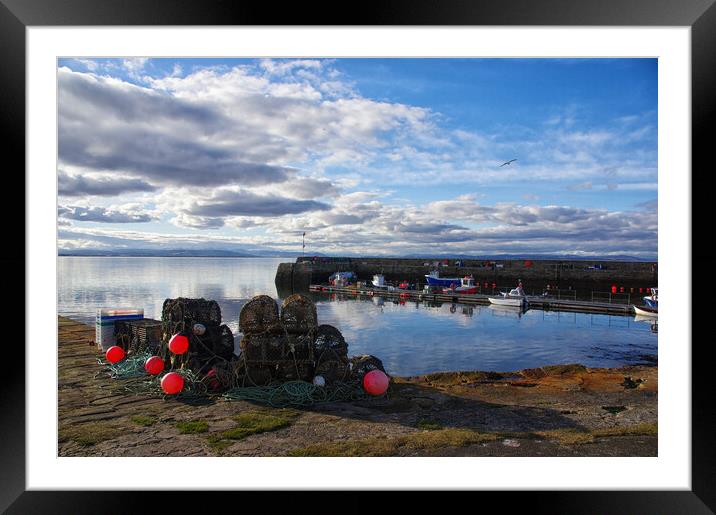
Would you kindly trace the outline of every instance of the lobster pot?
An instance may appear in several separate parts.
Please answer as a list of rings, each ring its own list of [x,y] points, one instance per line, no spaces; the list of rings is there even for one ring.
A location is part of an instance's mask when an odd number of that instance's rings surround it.
[[[161,321],[150,319],[140,319],[138,320],[123,320],[115,322],[115,334],[116,344],[120,346],[129,353],[136,353],[148,350],[153,353],[160,348],[162,337],[162,325]]]
[[[384,368],[381,360],[374,356],[370,355],[363,355],[359,356],[354,356],[350,358],[350,378],[357,380],[362,381],[365,374],[373,370],[380,370],[387,374]]]
[[[207,327],[212,326],[219,326],[221,323],[221,311],[217,302],[212,300],[181,298],[173,299],[165,299],[162,310],[162,322],[164,326],[165,338],[169,338],[174,334],[187,330],[191,330],[194,324],[199,323]]]
[[[311,335],[299,335],[289,334],[287,337],[287,345],[285,351],[284,358],[293,361],[311,363],[314,361],[314,343]]]
[[[227,325],[223,324],[220,326],[206,326],[206,332],[202,335],[191,335],[190,340],[190,350],[197,353],[198,356],[209,358],[215,355],[225,359],[230,359],[234,354],[234,339],[233,334]]]
[[[96,334],[95,341],[99,350],[104,351],[116,344],[115,331],[115,323],[119,321],[144,319],[144,310],[141,308],[101,308],[96,310]]]
[[[320,360],[323,354],[339,357],[347,357],[348,346],[344,338],[339,330],[332,325],[323,324],[318,327],[315,333],[314,346],[316,359]]]
[[[286,298],[281,306],[280,321],[285,330],[289,333],[296,334],[305,334],[317,327],[317,313],[315,305],[312,300],[305,296],[300,294],[295,294]]]
[[[324,377],[327,385],[338,381],[345,381],[349,379],[350,375],[350,364],[347,358],[336,355],[332,353],[324,353],[317,363],[315,369],[315,375],[319,375]]]
[[[282,364],[278,371],[279,374],[282,381],[293,381],[298,380],[310,382],[314,375],[314,368],[312,364],[307,362],[295,362],[291,360],[288,360]]]
[[[240,345],[244,359],[247,363],[274,365],[278,364],[283,360],[287,353],[288,344],[285,336],[277,336],[262,334],[260,335],[247,335],[242,338]]]
[[[245,335],[252,335],[264,333],[280,333],[279,316],[278,306],[273,298],[266,295],[258,295],[249,300],[241,309],[239,317],[239,330]]]

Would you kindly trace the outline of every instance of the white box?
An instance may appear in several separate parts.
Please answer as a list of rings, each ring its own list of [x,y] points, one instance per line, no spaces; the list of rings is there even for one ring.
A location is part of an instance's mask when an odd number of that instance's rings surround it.
[[[144,312],[143,308],[99,308],[96,313],[96,336],[95,341],[99,350],[105,351],[116,343],[114,332],[114,323],[119,320],[144,319]]]

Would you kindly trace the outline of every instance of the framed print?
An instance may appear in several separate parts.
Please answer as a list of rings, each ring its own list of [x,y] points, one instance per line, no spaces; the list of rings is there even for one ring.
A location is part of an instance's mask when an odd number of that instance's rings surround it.
[[[524,490],[525,503],[577,512],[711,511],[714,506],[714,444],[705,345],[692,344],[693,322],[707,307],[703,296],[692,296],[691,276],[701,277],[712,255],[692,247],[692,225],[708,202],[708,188],[692,189],[693,171],[706,166],[706,129],[713,116],[716,9],[709,0],[655,6],[637,0],[593,5],[587,2],[429,3],[383,3],[346,18],[291,6],[277,12],[249,3],[201,2],[129,4],[3,0],[0,12],[4,82],[3,111],[7,148],[25,172],[27,244],[21,258],[16,243],[5,260],[9,269],[25,269],[25,349],[14,343],[4,391],[2,506],[12,513],[51,509],[96,512],[111,503],[135,512],[144,499],[123,490]],[[100,496],[75,490],[117,490]]]

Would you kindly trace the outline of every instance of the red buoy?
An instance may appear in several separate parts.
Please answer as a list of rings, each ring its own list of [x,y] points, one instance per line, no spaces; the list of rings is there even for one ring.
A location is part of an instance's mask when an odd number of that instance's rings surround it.
[[[184,384],[184,378],[179,374],[175,372],[168,372],[161,380],[161,387],[165,394],[176,394],[182,391]]]
[[[378,396],[384,394],[387,390],[389,383],[389,378],[383,371],[376,369],[365,374],[363,381],[364,390],[371,395]]]
[[[212,368],[204,377],[203,381],[207,386],[210,389],[215,391],[221,389],[221,384],[217,376],[215,368]]]
[[[116,363],[124,359],[125,355],[125,351],[121,347],[117,346],[111,346],[106,352],[106,359],[111,363]]]
[[[180,334],[176,334],[169,340],[168,347],[171,352],[178,355],[186,353],[189,347],[189,341],[187,337]]]
[[[164,370],[164,363],[162,359],[158,356],[152,356],[146,360],[144,367],[146,372],[152,375],[157,375]]]

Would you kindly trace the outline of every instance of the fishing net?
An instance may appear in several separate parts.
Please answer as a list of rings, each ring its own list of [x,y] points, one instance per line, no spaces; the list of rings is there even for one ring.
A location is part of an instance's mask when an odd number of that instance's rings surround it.
[[[300,294],[294,294],[285,299],[281,307],[280,320],[283,327],[288,333],[297,334],[304,334],[316,328],[317,324],[317,313],[315,305],[312,300],[305,296]]]
[[[251,335],[265,333],[275,333],[280,331],[278,306],[274,299],[266,295],[260,295],[254,297],[245,304],[240,311],[239,320],[239,330],[245,335]]]

